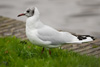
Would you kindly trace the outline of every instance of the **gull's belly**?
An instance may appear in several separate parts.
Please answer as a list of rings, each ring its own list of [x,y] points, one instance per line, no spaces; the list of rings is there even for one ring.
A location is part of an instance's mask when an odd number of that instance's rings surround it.
[[[27,38],[31,41],[31,43],[35,44],[33,45],[45,46],[45,47],[49,45],[51,42],[47,41],[43,41],[38,38],[37,33],[38,35],[37,30],[31,30],[33,31],[27,30],[26,29],[26,34]]]
[[[50,41],[44,41],[40,39],[39,39],[37,35],[38,35],[37,30],[31,30],[33,31],[27,30],[26,31],[26,35],[28,39],[29,39],[32,44],[45,47],[51,48],[55,48],[60,46],[62,45],[52,45]]]

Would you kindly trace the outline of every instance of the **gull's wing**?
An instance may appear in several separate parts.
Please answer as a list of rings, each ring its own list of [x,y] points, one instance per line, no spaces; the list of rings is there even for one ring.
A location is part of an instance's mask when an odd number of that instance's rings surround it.
[[[38,30],[38,35],[36,36],[40,37],[38,38],[44,41],[50,41],[52,44],[53,45],[61,44],[66,43],[79,43],[93,41],[94,39],[92,36],[88,35],[79,35],[81,36],[77,35],[74,35],[68,32],[60,32],[56,30],[51,27],[47,26],[45,26],[39,29]]]
[[[73,39],[71,37],[73,36],[69,33],[65,32],[60,32],[48,26],[45,26],[40,29],[38,29],[38,35],[36,36],[40,37],[38,38],[44,41],[49,41],[54,45],[59,44],[66,43],[66,41],[71,41]]]

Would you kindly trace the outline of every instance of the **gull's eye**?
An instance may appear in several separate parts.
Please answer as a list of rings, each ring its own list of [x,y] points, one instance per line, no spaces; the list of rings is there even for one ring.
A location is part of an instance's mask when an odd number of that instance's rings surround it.
[[[31,11],[27,10],[27,14],[28,13]]]

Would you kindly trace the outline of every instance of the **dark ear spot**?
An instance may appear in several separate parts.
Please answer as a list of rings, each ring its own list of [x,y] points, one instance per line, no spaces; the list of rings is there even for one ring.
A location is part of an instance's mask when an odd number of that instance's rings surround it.
[[[27,14],[28,13],[31,11],[27,10]]]
[[[33,16],[34,14],[34,9],[32,12]]]

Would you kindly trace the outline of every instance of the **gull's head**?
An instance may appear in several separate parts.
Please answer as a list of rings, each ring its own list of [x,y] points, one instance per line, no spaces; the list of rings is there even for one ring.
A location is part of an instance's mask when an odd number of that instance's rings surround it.
[[[25,12],[18,15],[18,17],[23,16],[31,17],[35,15],[39,15],[39,11],[38,11],[37,7],[31,7],[33,8],[28,8]]]

